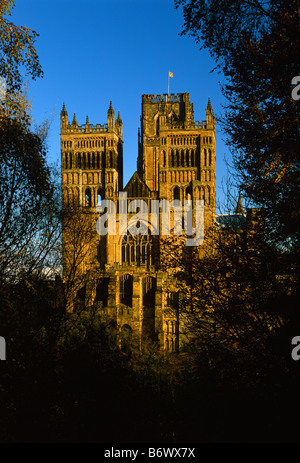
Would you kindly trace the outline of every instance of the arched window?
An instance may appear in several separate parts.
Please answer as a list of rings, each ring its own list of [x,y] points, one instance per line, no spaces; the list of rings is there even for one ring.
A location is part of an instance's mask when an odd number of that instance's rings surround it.
[[[97,191],[97,205],[99,206],[101,205],[102,197],[102,191],[100,187]]]
[[[157,117],[156,120],[156,135],[159,135],[159,117]]]
[[[88,187],[85,191],[85,206],[87,207],[91,207],[92,203],[91,198],[92,200],[91,195],[91,191]]]
[[[192,198],[192,190],[190,184],[186,189],[186,198],[187,200],[191,200]]]
[[[190,152],[191,166],[192,167],[196,166],[195,165],[194,152],[194,150],[191,150]]]
[[[175,163],[174,156],[174,150],[172,150],[171,153],[171,162],[170,163],[171,167],[174,167]]]
[[[112,151],[109,151],[107,154],[107,167],[110,168],[112,167]]]
[[[122,256],[122,263],[124,264],[141,266],[142,265],[146,265],[148,266],[152,264],[152,242],[150,234],[145,235],[141,234],[135,235],[128,233],[123,238],[121,248]]]
[[[190,166],[189,151],[188,149],[186,152],[186,164],[188,168]]]
[[[176,200],[180,200],[180,190],[178,186],[176,186],[173,191],[173,199]]]

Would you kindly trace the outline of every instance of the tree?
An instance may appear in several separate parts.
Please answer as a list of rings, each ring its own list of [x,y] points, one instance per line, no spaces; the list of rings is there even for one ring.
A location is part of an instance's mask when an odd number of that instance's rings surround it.
[[[299,105],[291,96],[291,81],[298,73],[298,58],[300,45],[299,34],[299,2],[246,0],[239,2],[228,0],[219,1],[211,0],[194,2],[187,0],[175,0],[176,7],[183,6],[185,24],[182,34],[189,34],[210,51],[217,63],[218,70],[223,71],[226,80],[222,91],[228,100],[225,113],[221,123],[227,136],[227,141],[233,156],[234,167],[239,175],[240,189],[255,205],[265,208],[265,225],[273,242],[296,245],[299,240],[299,163],[297,152],[299,143]]]
[[[53,264],[53,256],[51,252],[56,243],[60,232],[59,221],[59,201],[57,184],[53,175],[54,171],[48,164],[46,158],[46,133],[45,126],[33,129],[29,102],[26,90],[23,85],[23,70],[27,71],[33,79],[43,76],[34,44],[37,34],[25,26],[16,26],[7,19],[14,4],[14,0],[0,0],[0,21],[1,25],[0,40],[0,76],[3,80],[4,90],[2,87],[0,113],[0,259],[0,283],[5,284],[16,281],[24,272],[28,274],[46,269],[46,259],[50,268]]]
[[[63,233],[62,237],[63,270],[64,290],[67,310],[72,310],[77,307],[77,311],[93,304],[94,287],[96,282],[95,277],[96,272],[100,270],[100,265],[97,267],[93,258],[98,252],[97,246],[99,241],[96,229],[96,219],[85,213],[85,209],[80,206],[72,206],[66,202],[63,206],[62,219],[62,223]],[[62,200],[66,201],[67,197]]]
[[[29,29],[25,26],[18,26],[9,21],[5,16],[9,16],[15,3],[15,0],[1,0],[0,5],[0,75],[5,81],[7,90],[10,94],[21,90],[23,79],[21,71],[22,68],[29,72],[33,79],[43,76],[43,74],[36,51],[34,47],[35,40],[38,35],[35,31]]]
[[[51,177],[51,170],[46,161],[46,153],[44,141],[25,124],[2,114],[0,118],[0,205],[0,277],[1,283],[17,279],[22,272],[31,272],[40,268],[52,247],[59,231],[59,205],[54,183]]]

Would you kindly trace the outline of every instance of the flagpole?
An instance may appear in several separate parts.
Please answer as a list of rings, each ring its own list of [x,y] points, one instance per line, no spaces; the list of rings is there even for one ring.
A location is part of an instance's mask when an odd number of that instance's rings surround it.
[[[168,97],[169,95],[169,83],[170,75],[170,71],[168,71]]]

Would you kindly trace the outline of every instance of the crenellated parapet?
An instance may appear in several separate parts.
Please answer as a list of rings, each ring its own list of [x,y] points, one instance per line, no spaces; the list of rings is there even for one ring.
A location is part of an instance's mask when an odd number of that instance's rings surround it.
[[[86,124],[78,125],[68,123],[67,127],[66,127],[61,130],[61,134],[73,134],[94,133],[99,133],[108,132],[108,124],[95,124],[97,125],[89,124],[88,128]]]
[[[114,112],[112,107],[112,103],[110,101],[110,106],[108,110],[107,119],[107,123],[101,124],[91,124],[87,115],[86,122],[87,123],[79,125],[77,120],[75,112],[71,124],[68,120],[68,114],[64,103],[60,116],[61,122],[61,135],[66,135],[70,134],[75,135],[105,133],[116,133],[117,136],[122,137],[122,133],[123,125],[121,117],[118,111],[118,117],[115,121]]]

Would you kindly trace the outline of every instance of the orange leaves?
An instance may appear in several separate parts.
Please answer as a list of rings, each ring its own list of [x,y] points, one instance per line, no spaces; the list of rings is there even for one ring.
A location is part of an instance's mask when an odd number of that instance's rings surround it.
[[[264,171],[265,169],[264,175],[265,177],[269,177],[271,181],[275,183],[279,183],[285,176],[289,170],[292,166],[292,164],[287,162],[283,163],[282,160],[280,153],[274,153],[272,160],[264,166]]]

